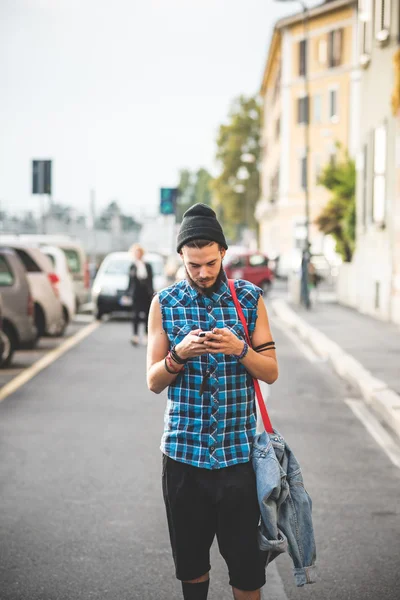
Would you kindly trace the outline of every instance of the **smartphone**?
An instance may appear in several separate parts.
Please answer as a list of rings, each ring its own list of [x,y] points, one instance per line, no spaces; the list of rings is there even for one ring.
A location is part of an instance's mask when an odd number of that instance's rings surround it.
[[[212,333],[212,331],[208,331],[210,332],[200,332],[198,335],[198,337],[205,337],[206,333]]]

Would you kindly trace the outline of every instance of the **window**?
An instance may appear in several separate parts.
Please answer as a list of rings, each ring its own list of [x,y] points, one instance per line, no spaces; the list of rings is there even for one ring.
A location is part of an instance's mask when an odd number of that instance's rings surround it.
[[[300,184],[302,189],[306,189],[307,185],[307,160],[306,156],[304,156],[300,158]]]
[[[301,76],[305,76],[307,71],[307,40],[301,40],[299,43],[299,75]]]
[[[279,94],[280,89],[281,75],[281,67],[279,64],[279,66],[276,77],[274,83],[272,99],[272,101],[274,104]]]
[[[250,255],[249,260],[249,264],[251,267],[255,267],[268,266],[268,258],[265,256],[261,254],[253,254],[255,255]]]
[[[227,262],[227,266],[229,263],[229,267],[234,268],[239,268],[246,267],[247,263],[246,256],[234,256],[229,260]]]
[[[305,97],[298,98],[297,101],[298,105],[297,109],[298,113],[298,121],[296,121],[300,124],[307,123],[309,118],[309,106],[308,97],[304,96]]]
[[[374,154],[373,165],[374,169],[373,192],[372,214],[373,222],[383,224],[385,220],[385,214],[386,178],[386,145],[387,141],[386,126],[382,125],[375,129],[374,134]]]
[[[328,67],[334,67],[339,66],[342,62],[343,31],[343,29],[336,29],[329,32],[328,37]]]
[[[315,181],[315,185],[319,185],[319,178],[321,174],[322,170],[321,161],[321,155],[317,154],[314,157],[314,171]]]
[[[363,225],[366,226],[367,220],[367,194],[368,190],[367,186],[368,176],[367,178],[368,168],[368,146],[366,143],[363,148],[363,158],[362,187],[362,211],[361,220]]]
[[[25,251],[19,248],[14,248],[15,251],[18,256],[22,262],[27,272],[41,272],[41,268],[38,265],[29,254]]]
[[[69,269],[71,273],[80,273],[81,267],[80,257],[78,252],[76,250],[63,248],[62,249],[66,257]]]
[[[372,13],[371,0],[360,0],[359,5],[359,13],[358,30],[359,44],[360,62],[361,66],[365,67],[369,64],[370,60],[372,40]]]
[[[278,139],[280,135],[280,118],[278,118],[275,123],[275,138]]]
[[[313,105],[313,109],[314,116],[313,114],[314,122],[317,123],[321,123],[322,121],[322,98],[321,94],[318,94],[314,96]]]
[[[330,90],[329,91],[329,116],[331,120],[331,121],[336,122],[338,121],[338,90],[336,89],[332,89]]]
[[[376,40],[382,44],[386,42],[389,38],[390,26],[391,0],[375,0],[375,36]]]
[[[12,286],[14,282],[14,277],[10,267],[5,257],[6,256],[0,256],[0,286]]]
[[[317,49],[317,59],[318,63],[322,66],[326,66],[327,60],[327,41],[325,37],[318,40]]]

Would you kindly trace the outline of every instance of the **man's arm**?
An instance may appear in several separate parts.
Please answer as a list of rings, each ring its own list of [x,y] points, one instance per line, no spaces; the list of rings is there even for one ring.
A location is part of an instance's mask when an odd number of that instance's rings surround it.
[[[158,295],[153,298],[150,308],[148,323],[147,371],[147,384],[149,389],[153,392],[159,394],[175,380],[178,374],[171,374],[166,370],[164,361],[169,349],[169,341],[167,335],[162,326],[162,318]]]
[[[259,352],[249,349],[248,353],[241,361],[252,376],[265,382],[271,384],[278,379],[278,365],[275,350],[266,350]],[[267,311],[262,297],[260,297],[258,302],[257,311],[258,315],[254,332],[251,339],[253,348],[267,342],[272,341],[272,335],[270,329]]]
[[[247,355],[240,361],[252,376],[265,382],[270,384],[277,380],[278,374],[278,368],[275,350],[265,350],[261,352],[256,352],[250,348]],[[244,348],[244,342],[237,337],[232,331],[226,328],[222,329],[215,328],[211,333],[206,333],[205,345],[209,352],[215,354],[220,353],[239,356]],[[260,297],[257,308],[257,317],[256,326],[251,339],[253,348],[273,340],[272,338],[266,309],[262,297]]]
[[[169,341],[167,335],[162,326],[162,316],[158,296],[154,296],[150,308],[148,326],[147,372],[147,384],[149,389],[158,394],[175,381],[176,378],[180,371],[187,367],[177,363],[174,364],[174,370],[179,371],[175,374],[170,374],[165,367],[165,359],[169,350]],[[207,353],[208,351],[204,344],[204,338],[199,338],[197,334],[202,330],[200,328],[190,332],[175,348],[178,355],[183,361]]]

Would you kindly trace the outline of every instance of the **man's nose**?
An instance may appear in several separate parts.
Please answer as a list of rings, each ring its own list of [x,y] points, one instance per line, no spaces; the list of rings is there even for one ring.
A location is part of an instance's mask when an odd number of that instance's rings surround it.
[[[207,269],[206,267],[202,267],[199,274],[201,279],[206,279],[207,277]]]

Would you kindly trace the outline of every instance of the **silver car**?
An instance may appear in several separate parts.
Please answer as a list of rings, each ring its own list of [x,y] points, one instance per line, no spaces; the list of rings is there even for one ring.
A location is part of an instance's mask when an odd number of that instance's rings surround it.
[[[1,359],[1,366],[6,366],[10,364],[13,353],[18,348],[31,346],[35,341],[37,334],[34,324],[34,304],[28,280],[22,263],[13,250],[0,248],[0,291],[2,302],[2,316],[3,352]]]
[[[39,248],[29,247],[23,244],[12,243],[6,246],[14,250],[24,265],[34,301],[34,319],[38,338],[47,335],[61,335],[64,333],[67,323],[65,319],[59,295],[59,278],[54,272],[50,259],[41,252]]]

